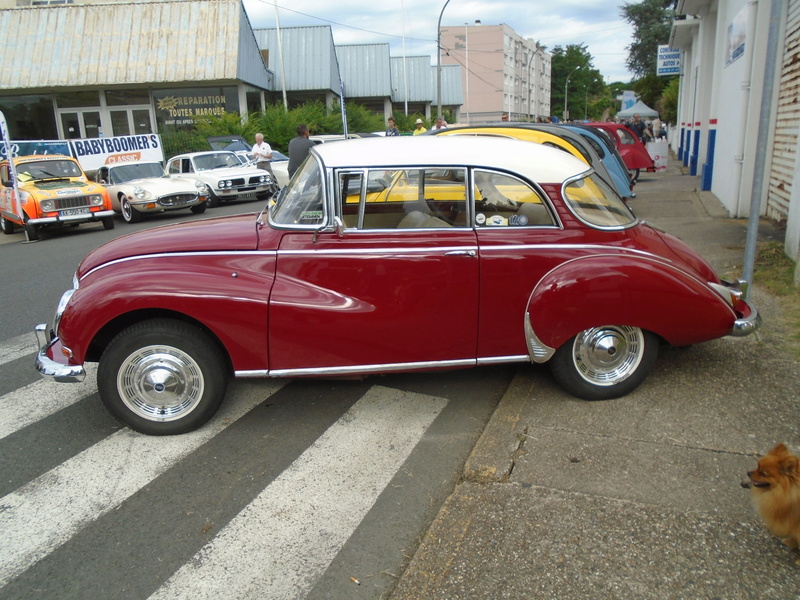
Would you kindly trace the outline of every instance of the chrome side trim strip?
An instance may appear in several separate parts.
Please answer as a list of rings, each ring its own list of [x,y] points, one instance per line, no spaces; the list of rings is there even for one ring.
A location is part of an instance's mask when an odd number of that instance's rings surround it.
[[[514,355],[510,356],[492,357],[484,358],[480,358],[476,361],[479,366],[497,364],[502,364],[518,362],[530,362],[530,356],[526,355]]]
[[[458,360],[436,361],[364,365],[336,367],[290,369],[269,370],[268,377],[284,377],[321,375],[325,376],[338,375],[364,374],[390,372],[394,371],[465,367],[475,366],[478,362],[474,359],[462,359]]]
[[[139,255],[121,258],[101,264],[84,274],[82,279],[106,267],[131,261],[170,257],[209,256],[224,256],[228,255],[235,256],[268,256],[272,257],[277,256],[277,251],[273,250],[265,251],[236,251],[227,250],[223,251],[199,251],[165,252]]]

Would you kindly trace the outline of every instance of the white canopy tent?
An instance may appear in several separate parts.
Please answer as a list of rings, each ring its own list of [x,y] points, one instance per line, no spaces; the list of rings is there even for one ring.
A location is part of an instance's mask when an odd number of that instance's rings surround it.
[[[631,107],[616,113],[616,117],[624,119],[632,118],[637,112],[643,119],[654,118],[658,116],[658,112],[648,106],[640,100]]]

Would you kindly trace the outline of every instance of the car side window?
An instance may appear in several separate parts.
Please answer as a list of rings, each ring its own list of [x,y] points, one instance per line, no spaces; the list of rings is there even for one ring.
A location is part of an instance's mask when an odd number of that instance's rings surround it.
[[[371,169],[354,180],[354,173],[340,173],[341,208],[346,226],[365,230],[384,229],[403,229],[467,227],[466,168],[454,168],[387,169]]]
[[[474,170],[473,175],[473,192],[475,200],[475,222],[477,227],[555,226],[555,221],[547,204],[539,193],[526,182],[516,177],[501,173],[481,170]]]

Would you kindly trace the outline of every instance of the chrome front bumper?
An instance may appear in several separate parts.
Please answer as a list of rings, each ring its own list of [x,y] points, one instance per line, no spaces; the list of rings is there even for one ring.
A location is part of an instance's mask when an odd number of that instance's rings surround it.
[[[37,370],[42,377],[53,381],[65,383],[82,382],[86,374],[85,368],[81,365],[66,365],[58,362],[50,358],[47,353],[51,346],[60,345],[57,338],[51,338],[46,324],[40,324],[35,327],[35,332],[39,349],[35,362]]]

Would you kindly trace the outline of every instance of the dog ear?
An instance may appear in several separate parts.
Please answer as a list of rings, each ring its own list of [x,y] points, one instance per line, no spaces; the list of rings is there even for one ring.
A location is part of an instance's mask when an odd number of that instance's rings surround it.
[[[785,455],[789,454],[787,447],[785,443],[781,442],[776,445],[770,452],[770,454],[781,455]]]

